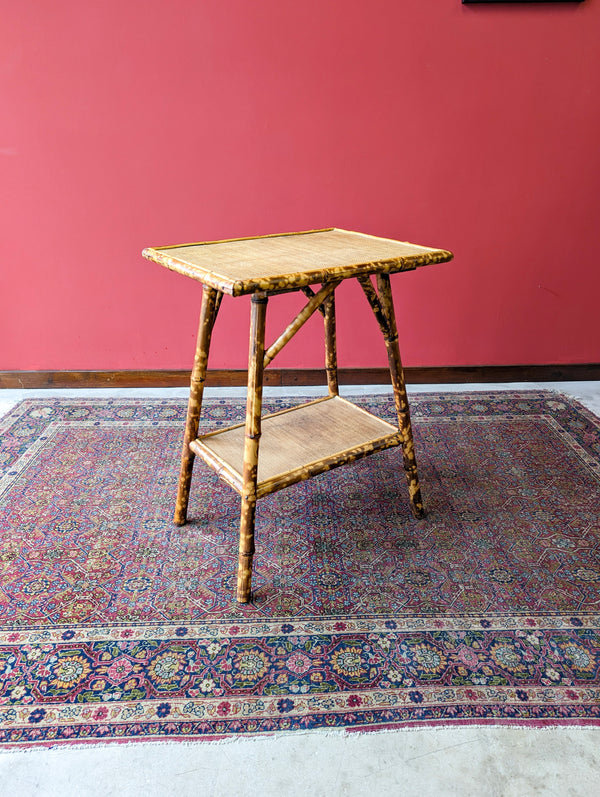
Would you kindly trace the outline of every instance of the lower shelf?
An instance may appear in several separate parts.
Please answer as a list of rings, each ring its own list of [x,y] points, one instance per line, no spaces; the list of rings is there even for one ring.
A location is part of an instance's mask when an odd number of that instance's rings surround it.
[[[384,449],[399,445],[402,438],[397,427],[378,418],[340,397],[329,397],[263,417],[259,453],[257,496],[259,498],[302,480]],[[228,484],[241,493],[243,489],[243,456],[245,437],[245,426],[242,424],[205,435],[192,442],[189,447],[207,462]]]

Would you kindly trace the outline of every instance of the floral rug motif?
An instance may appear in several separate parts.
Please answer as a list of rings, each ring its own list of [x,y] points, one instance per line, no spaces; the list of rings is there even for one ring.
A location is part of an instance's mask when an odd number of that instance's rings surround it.
[[[253,605],[239,606],[235,600],[239,497],[200,461],[196,462],[188,524],[180,529],[171,524],[186,406],[180,399],[30,399],[22,402],[0,421],[0,746],[19,746],[142,739],[194,739],[312,728],[364,729],[457,723],[598,724],[600,717],[600,420],[571,399],[543,391],[422,395],[410,398],[426,518],[417,522],[410,516],[400,450],[385,451],[269,496],[258,503]],[[204,402],[202,428],[212,429],[244,420],[244,401],[224,399]],[[376,415],[395,421],[392,396],[374,396],[355,400]],[[298,402],[280,398],[265,402],[272,411]]]

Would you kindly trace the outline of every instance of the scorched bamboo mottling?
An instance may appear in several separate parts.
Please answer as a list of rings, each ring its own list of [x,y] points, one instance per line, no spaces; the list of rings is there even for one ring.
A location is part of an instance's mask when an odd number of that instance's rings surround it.
[[[325,364],[329,395],[334,396],[339,394],[337,359],[336,327],[335,310],[335,294],[333,291],[324,304],[325,355]]]
[[[389,274],[377,274],[377,281],[382,309],[388,331],[384,338],[387,349],[396,408],[398,415],[399,428],[402,435],[402,444],[404,467],[408,484],[411,508],[414,517],[418,519],[424,517],[424,510],[418,476],[409,406],[399,349],[397,330]]]
[[[399,350],[390,281],[390,274],[452,259],[451,252],[333,228],[322,230],[145,249],[142,255],[168,268],[204,283],[201,315],[191,385],[174,522],[179,525],[185,523],[195,454],[200,456],[231,487],[241,494],[237,600],[243,604],[252,600],[252,568],[255,549],[254,530],[257,500],[292,484],[381,450],[401,445],[409,492],[411,512],[419,519],[424,513],[417,470],[409,408]],[[357,277],[380,326],[386,345],[398,419],[397,428],[339,397],[336,330],[335,290],[342,280]],[[252,294],[246,417],[244,424],[197,437],[212,329],[224,293],[234,296]],[[261,418],[264,369],[317,310],[323,315],[328,397]],[[291,291],[302,291],[310,300],[265,353],[266,308],[269,296]],[[371,276],[376,275],[377,289],[372,285]],[[310,285],[321,285],[317,292]]]
[[[237,600],[242,603],[250,602],[251,597],[252,560],[255,549],[254,538],[255,515],[257,496],[258,458],[261,433],[261,416],[263,381],[265,326],[268,296],[256,293],[252,298],[252,305],[248,375],[248,385],[243,466],[243,488],[241,504],[241,512],[237,593]]]
[[[194,458],[194,453],[190,446],[191,442],[197,438],[208,359],[212,331],[221,300],[223,295],[212,288],[204,286],[195,357],[191,377],[189,401],[182,453],[181,469],[174,518],[175,525],[183,525],[186,521]]]

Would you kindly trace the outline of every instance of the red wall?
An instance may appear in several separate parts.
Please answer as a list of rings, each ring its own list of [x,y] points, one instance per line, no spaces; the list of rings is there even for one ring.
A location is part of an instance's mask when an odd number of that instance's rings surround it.
[[[144,246],[336,226],[447,248],[455,251],[455,261],[393,278],[405,365],[439,365],[600,362],[598,235],[600,171],[600,3],[461,5],[460,0],[143,0],[0,0],[0,193],[2,204],[0,243],[0,369],[75,369],[184,368],[190,366],[201,287],[140,258]],[[353,367],[385,365],[383,346],[362,294],[352,283],[338,289],[340,366]],[[210,367],[241,368],[247,363],[247,300],[225,299],[214,337]],[[274,366],[320,367],[323,359],[320,317],[275,360]],[[276,297],[269,305],[267,338],[274,339],[299,303],[298,297]]]

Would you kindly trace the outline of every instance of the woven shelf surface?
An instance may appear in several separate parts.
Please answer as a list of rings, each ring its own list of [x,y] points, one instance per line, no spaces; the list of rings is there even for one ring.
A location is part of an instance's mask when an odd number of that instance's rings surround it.
[[[341,454],[351,452],[344,461],[351,461],[372,451],[364,451],[354,457],[351,453],[363,448],[378,450],[400,444],[398,428],[339,397],[332,397],[313,402],[263,418],[259,452],[258,475],[258,495],[268,493],[306,477],[329,469],[337,464]],[[207,460],[218,470],[216,463],[223,464],[229,472],[237,475],[237,479],[227,480],[240,490],[242,478],[245,431],[244,424],[200,437],[192,447],[202,456],[209,453]],[[303,475],[307,467],[311,473]]]
[[[452,254],[448,251],[337,229],[322,230],[216,242],[201,243],[144,249],[143,255],[147,258],[229,294],[240,295],[257,291],[294,289],[330,279],[351,277],[359,274],[408,270],[430,263],[451,260]]]

